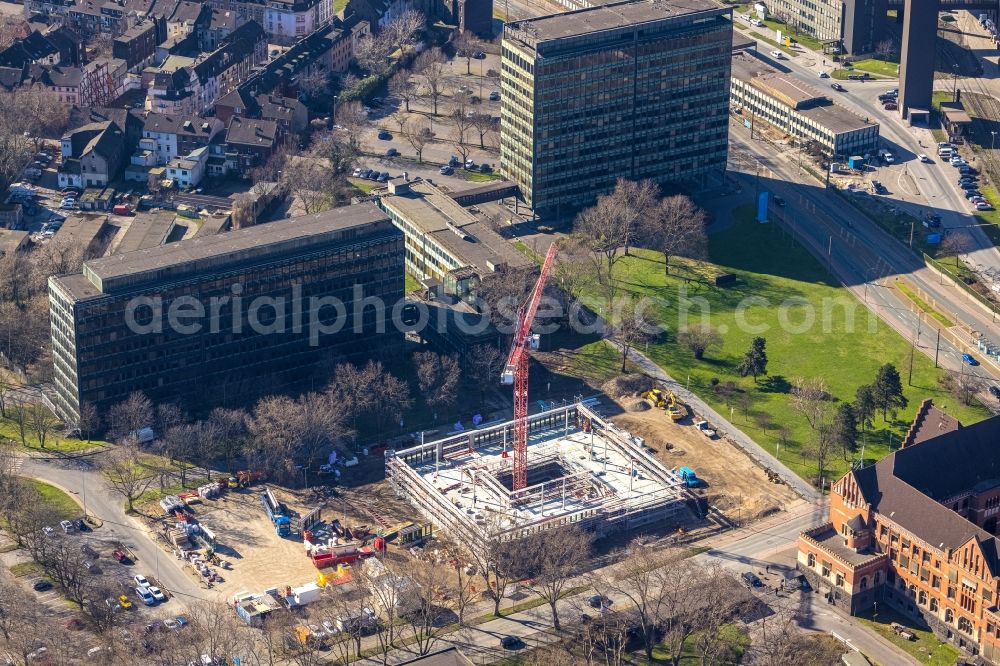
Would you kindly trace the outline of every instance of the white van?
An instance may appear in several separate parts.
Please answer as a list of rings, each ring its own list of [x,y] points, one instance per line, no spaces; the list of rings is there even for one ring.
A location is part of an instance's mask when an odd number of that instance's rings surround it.
[[[750,24],[755,27],[762,27],[763,25],[762,21],[756,18],[751,18],[750,20]]]
[[[778,60],[783,60],[784,56],[782,52],[778,50],[771,50],[770,55],[774,58]]]

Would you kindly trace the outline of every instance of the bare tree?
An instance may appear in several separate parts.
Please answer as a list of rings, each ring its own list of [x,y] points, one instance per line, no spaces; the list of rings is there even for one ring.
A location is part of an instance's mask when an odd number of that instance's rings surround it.
[[[390,55],[398,52],[400,58],[404,57],[407,48],[415,42],[417,36],[423,29],[427,20],[421,12],[414,10],[407,10],[395,16],[381,31],[384,38],[391,48]]]
[[[155,478],[143,463],[141,453],[137,445],[133,441],[116,448],[107,454],[102,464],[102,472],[108,489],[124,498],[129,512],[134,511],[134,503],[152,484]]]
[[[417,97],[417,91],[414,85],[411,70],[403,68],[399,70],[389,79],[388,88],[390,95],[399,99],[404,103],[404,108],[406,113],[410,113],[410,102]]]
[[[480,48],[478,39],[472,33],[466,32],[462,32],[455,38],[454,43],[457,56],[464,59],[467,67],[466,75],[471,75],[471,61],[474,55]]]
[[[420,563],[409,571],[410,584],[405,592],[407,596],[405,612],[403,616],[415,652],[420,656],[428,655],[437,643],[452,613],[443,606],[442,591],[447,588],[447,570],[432,563]]]
[[[792,381],[792,395],[790,406],[804,416],[812,429],[816,432],[825,425],[828,419],[831,403],[831,397],[827,390],[826,380],[820,376],[812,379],[797,378]]]
[[[500,605],[506,593],[507,586],[518,578],[517,548],[515,543],[507,540],[503,537],[499,517],[488,516],[481,536],[466,544],[466,551],[478,575],[484,583],[484,593],[494,604],[493,612],[496,617],[500,617]]]
[[[255,198],[249,193],[245,192],[236,194],[232,198],[232,204],[231,213],[232,225],[234,229],[242,229],[253,225],[255,221]]]
[[[10,407],[11,417],[17,428],[17,432],[22,446],[27,446],[27,434],[29,429],[30,417],[32,409],[32,404],[21,397],[15,397],[12,401]]]
[[[217,408],[212,410],[206,420],[202,422],[200,427],[202,434],[203,445],[202,450],[204,460],[221,459],[225,461],[225,468],[227,472],[232,472],[235,459],[243,455],[248,436],[248,414],[242,409],[237,410],[221,408]],[[211,467],[206,464],[206,468],[211,474]]]
[[[939,383],[958,400],[965,405],[972,405],[975,401],[976,395],[985,389],[985,384],[981,378],[971,373],[967,373],[963,370],[959,371],[948,371],[940,378]]]
[[[74,602],[83,610],[85,606],[88,587],[91,579],[87,567],[88,557],[80,548],[78,542],[70,540],[61,535],[57,536],[49,536],[49,543],[43,558],[39,562],[48,577],[61,589],[68,599]]]
[[[656,341],[660,334],[660,329],[658,325],[645,310],[641,301],[637,304],[634,300],[629,299],[620,309],[610,327],[611,339],[617,343],[622,355],[621,372],[625,372],[627,359],[632,348],[638,345]]]
[[[41,400],[37,400],[31,405],[30,418],[31,428],[37,439],[40,448],[45,448],[46,443],[49,435],[59,424],[58,420],[49,410]]]
[[[613,191],[609,196],[622,220],[624,231],[624,254],[628,256],[630,244],[635,233],[639,231],[641,225],[655,212],[660,201],[660,187],[651,180],[634,181],[619,178]]]
[[[291,159],[286,164],[282,178],[285,185],[301,205],[303,212],[307,215],[322,212],[333,208],[336,200],[335,196],[338,184],[328,165],[321,163],[322,158],[311,156],[305,156]]]
[[[518,556],[523,575],[529,580],[529,588],[549,604],[553,625],[556,631],[561,631],[561,625],[557,605],[567,591],[571,579],[582,572],[583,567],[590,559],[593,540],[592,534],[575,526],[571,526],[557,530],[551,530],[523,540],[519,545]]]
[[[391,115],[389,119],[397,126],[399,135],[405,136],[405,127],[409,117],[404,113],[397,111]]]
[[[134,436],[140,429],[153,426],[153,406],[150,400],[140,392],[134,392],[125,400],[110,407],[106,420],[110,437],[116,441],[126,437]]]
[[[721,346],[723,341],[721,334],[715,328],[708,324],[684,326],[678,333],[677,342],[690,350],[698,360],[703,359],[706,352]]]
[[[598,270],[598,280],[607,287],[609,300],[613,297],[614,265],[620,257],[618,253],[623,246],[627,236],[627,230],[623,219],[613,200],[606,195],[598,198],[595,204],[579,213],[573,228],[592,253],[602,258],[603,262],[596,262],[595,266]]]
[[[707,240],[705,228],[706,218],[704,212],[686,195],[675,195],[662,199],[658,207],[651,211],[646,226],[646,232],[653,245],[663,253],[665,274],[670,275],[669,261],[672,256],[684,256],[694,258],[701,258],[706,254]]]
[[[428,407],[435,411],[442,408],[446,408],[453,404],[457,397],[457,390],[461,375],[460,367],[456,356],[441,355],[431,351],[414,353],[413,359],[420,391]]]
[[[416,59],[415,68],[422,73],[427,89],[427,96],[431,99],[433,107],[433,115],[438,115],[438,102],[444,93],[446,82],[445,57],[439,48],[435,47],[425,51]]]
[[[890,60],[896,55],[896,48],[894,40],[890,38],[891,39],[884,39],[876,44],[875,53],[877,57],[883,60]]]
[[[507,357],[495,345],[487,344],[474,346],[468,353],[463,356],[466,374],[480,387],[481,397],[485,400],[486,388],[495,384]]]
[[[467,112],[464,104],[460,104],[455,110],[452,115],[452,121],[455,126],[456,136],[455,146],[461,156],[463,164],[467,161],[472,147],[466,140],[468,132],[472,127],[472,120]]]
[[[0,368],[0,418],[8,418],[7,409],[12,392],[19,387],[19,383],[14,381],[13,376],[6,372],[4,369]]]
[[[356,43],[354,49],[354,57],[359,67],[374,76],[383,76],[390,70],[391,64],[389,58],[391,54],[392,45],[387,38],[386,33],[382,32],[361,37]]]
[[[355,579],[377,608],[380,618],[378,629],[375,633],[383,666],[388,663],[388,654],[395,645],[401,627],[399,614],[400,610],[409,604],[410,596],[414,592],[412,579],[402,573],[399,567],[389,559],[384,560],[372,558],[366,561],[359,574]]]
[[[422,119],[411,118],[406,125],[405,136],[417,155],[418,163],[422,163],[422,155],[424,148],[431,138],[432,133],[426,122]]]
[[[472,125],[479,134],[480,148],[485,150],[485,138],[489,133],[497,130],[498,124],[496,120],[488,113],[475,112],[471,117]]]

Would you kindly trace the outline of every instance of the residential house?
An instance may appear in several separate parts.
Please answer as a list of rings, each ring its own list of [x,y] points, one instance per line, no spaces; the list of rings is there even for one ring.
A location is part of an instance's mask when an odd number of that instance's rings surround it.
[[[57,172],[58,182],[61,187],[69,186],[86,187],[105,187],[116,178],[123,167],[127,153],[124,131],[114,121],[103,121],[79,127],[62,137],[61,144],[61,153],[62,159]]]
[[[170,71],[163,70],[156,72],[148,88],[145,104],[145,108],[148,112],[153,113],[172,115],[193,115],[198,109],[201,93],[201,87],[196,75],[187,66]]]
[[[197,186],[205,176],[209,153],[209,149],[207,145],[193,151],[185,157],[175,158],[168,163],[165,176],[172,181],[179,188],[183,189]]]
[[[225,126],[220,119],[166,114],[156,114],[150,113],[145,119],[142,130],[142,140],[139,145],[144,149],[152,151],[156,165],[162,166],[176,158],[187,155],[200,148],[208,146],[216,135],[224,131]]]
[[[333,0],[271,0],[265,4],[263,27],[272,40],[280,44],[290,44],[305,37],[330,21],[333,15]]]
[[[166,40],[166,24],[162,18],[154,17],[151,20],[135,25],[113,40],[112,53],[114,57],[125,61],[129,70],[134,70],[143,67],[151,62],[155,53],[157,45]]]
[[[419,11],[425,18],[430,13],[431,3],[427,0],[349,0],[344,15],[349,18],[352,13],[359,19],[368,22],[376,32],[387,25],[399,15],[410,10]],[[484,3],[488,0],[477,0]]]
[[[271,120],[276,122],[282,135],[299,133],[305,130],[308,124],[308,111],[304,104],[297,99],[273,94],[261,94],[254,97],[242,86],[218,100],[215,106],[216,117],[227,123],[234,115],[245,118]]]
[[[0,52],[0,66],[18,68],[23,68],[27,65],[48,65],[52,66],[61,64],[61,54],[58,48],[38,30],[34,30],[26,38],[16,40]]]
[[[226,172],[248,179],[253,169],[266,163],[273,153],[278,143],[279,132],[277,123],[273,121],[240,118],[236,116],[231,118],[227,127],[224,151]]]
[[[211,19],[207,27],[200,29],[197,34],[200,51],[207,52],[215,51],[222,41],[238,28],[242,24],[239,20],[235,11],[227,10],[212,9]]]

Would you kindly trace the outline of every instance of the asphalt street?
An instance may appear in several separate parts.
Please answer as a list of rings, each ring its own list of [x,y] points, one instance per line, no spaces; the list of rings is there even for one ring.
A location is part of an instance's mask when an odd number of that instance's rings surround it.
[[[89,515],[98,517],[104,524],[100,529],[101,537],[120,540],[137,556],[133,571],[154,578],[183,606],[197,600],[214,598],[211,592],[202,588],[191,575],[181,568],[181,563],[154,542],[143,525],[135,518],[126,515],[123,500],[108,490],[97,468],[101,453],[70,457],[24,456],[20,474],[52,483],[77,496],[84,504]]]

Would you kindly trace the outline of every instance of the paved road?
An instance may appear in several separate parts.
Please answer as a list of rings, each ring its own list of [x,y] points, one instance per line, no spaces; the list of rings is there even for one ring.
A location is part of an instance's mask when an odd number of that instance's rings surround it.
[[[971,244],[970,256],[977,264],[1000,270],[1000,254],[976,223],[970,207],[956,186],[955,170],[937,159],[934,139],[929,129],[921,127],[909,127],[897,112],[884,110],[878,100],[878,95],[898,85],[895,80],[886,80],[862,82],[849,81],[841,82],[848,92],[839,93],[829,89],[830,80],[819,78],[819,72],[831,70],[829,62],[824,66],[822,56],[807,51],[797,57],[782,61],[778,64],[833,99],[835,103],[878,122],[883,143],[895,153],[896,161],[893,165],[880,167],[876,177],[885,182],[891,191],[889,198],[895,198],[902,207],[922,216],[923,211],[933,209],[941,215],[943,226],[966,234]],[[919,193],[909,193],[905,179],[899,184],[904,173],[915,181]],[[951,79],[940,79],[936,85],[938,89],[952,89]],[[934,162],[927,164],[920,163],[916,156],[921,153],[929,155]],[[772,48],[765,43],[758,43],[758,49],[765,54]],[[992,65],[995,74],[997,65],[983,63],[989,77]]]
[[[734,571],[745,571],[749,568],[760,568],[778,552],[794,545],[801,530],[826,522],[826,506],[802,502],[792,509],[745,528],[705,540],[704,545],[711,545],[712,549],[695,557],[696,561],[719,564]],[[558,640],[559,636],[552,630],[548,606],[538,607],[448,634],[435,646],[435,650],[453,646],[458,647],[476,663],[490,663],[511,654],[500,649],[499,642],[504,635],[520,637],[528,647],[535,647]],[[805,627],[821,631],[835,630],[882,664],[910,664],[914,663],[890,643],[830,609],[818,607],[813,601],[820,595],[802,595],[801,616]],[[578,610],[587,608],[587,599],[594,591],[588,591],[559,602],[564,624],[572,626],[570,619]],[[413,654],[404,650],[397,650],[389,654],[389,663],[395,664],[413,658]],[[608,594],[616,603],[616,607],[626,608],[626,599]],[[382,662],[379,657],[361,662],[373,666]]]
[[[936,335],[924,316],[918,317],[885,286],[892,276],[903,275],[945,314],[973,329],[984,332],[994,339],[1000,339],[1000,329],[984,307],[948,280],[943,280],[911,252],[877,226],[845,204],[838,194],[826,190],[807,175],[798,172],[793,153],[776,153],[775,147],[749,138],[749,131],[735,125],[731,132],[731,144],[735,148],[755,156],[764,165],[761,187],[780,195],[789,203],[786,209],[775,209],[773,213],[788,220],[810,251],[831,268],[833,273],[864,303],[908,339],[914,340],[920,350],[931,358],[935,357]],[[962,364],[961,353],[973,350],[971,345],[960,350],[942,335],[939,358],[942,366],[975,374],[989,382],[1000,372],[1000,368],[988,361],[973,369]],[[755,188],[754,167],[745,166],[746,173],[740,175],[746,188]]]
[[[162,588],[169,591],[181,605],[185,605],[194,600],[211,598],[211,592],[205,590],[194,580],[193,576],[182,569],[178,561],[155,544],[138,520],[126,515],[120,498],[113,496],[106,488],[96,466],[101,453],[70,458],[55,458],[35,456],[26,456],[21,467],[21,474],[53,483],[78,496],[85,504],[88,513],[101,519],[104,524],[101,530],[103,537],[118,539],[131,548],[136,555],[135,572],[156,577]]]

